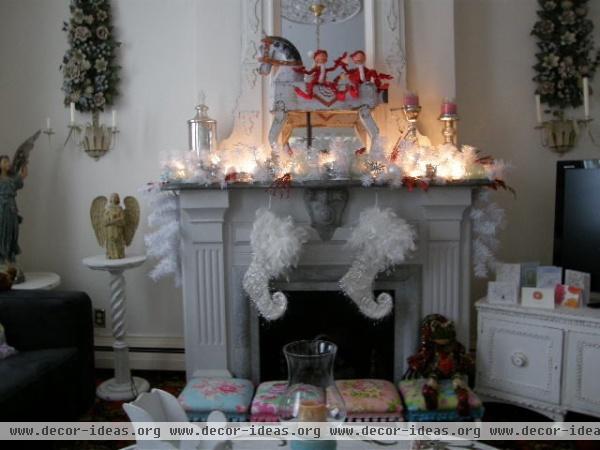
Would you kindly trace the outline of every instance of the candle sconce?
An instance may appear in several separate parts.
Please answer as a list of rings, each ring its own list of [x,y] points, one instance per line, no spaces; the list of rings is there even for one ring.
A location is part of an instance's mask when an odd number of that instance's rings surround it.
[[[115,123],[113,114],[113,125],[110,126],[100,123],[99,113],[95,111],[92,115],[92,121],[84,125],[76,123],[73,119],[68,126],[70,131],[65,142],[65,146],[71,138],[77,139],[79,146],[91,157],[97,160],[115,146],[116,142],[116,135],[120,132]]]
[[[535,128],[540,130],[541,134],[541,141],[543,146],[550,149],[556,153],[563,154],[573,149],[577,142],[582,129],[587,128],[593,119],[589,117],[581,119],[565,119],[562,110],[555,119],[542,121]]]

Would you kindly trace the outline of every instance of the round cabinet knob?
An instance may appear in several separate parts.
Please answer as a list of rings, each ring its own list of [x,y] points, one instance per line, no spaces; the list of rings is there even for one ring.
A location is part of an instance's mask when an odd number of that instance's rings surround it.
[[[513,364],[517,367],[523,367],[527,365],[527,360],[528,362],[526,355],[521,352],[516,352],[511,356],[511,360]]]

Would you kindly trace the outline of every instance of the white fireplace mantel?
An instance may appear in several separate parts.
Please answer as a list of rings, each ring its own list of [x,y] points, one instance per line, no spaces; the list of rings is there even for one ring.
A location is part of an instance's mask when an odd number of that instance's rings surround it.
[[[251,332],[256,315],[242,291],[241,278],[251,259],[249,238],[256,210],[269,204],[269,195],[264,188],[248,187],[222,190],[213,188],[180,189],[186,370],[188,378],[196,374],[221,374],[232,372],[236,375],[251,376],[250,362],[256,355],[257,349]],[[472,202],[472,195],[476,185],[433,186],[426,192],[403,189],[348,187],[349,199],[340,224],[329,241],[324,241],[313,231],[300,259],[298,271],[308,268],[350,266],[352,254],[344,245],[361,211],[377,202],[380,207],[389,207],[412,224],[418,232],[418,249],[405,264],[422,268],[418,295],[412,293],[404,301],[416,304],[396,307],[415,316],[403,322],[413,324],[410,333],[404,333],[402,345],[396,348],[396,357],[401,367],[417,343],[418,320],[428,313],[440,313],[456,321],[458,337],[468,347],[471,302],[469,289],[471,268],[470,222],[466,213]],[[293,187],[288,197],[272,197],[271,210],[282,216],[291,215],[297,223],[310,226],[310,218],[304,204],[304,187]]]

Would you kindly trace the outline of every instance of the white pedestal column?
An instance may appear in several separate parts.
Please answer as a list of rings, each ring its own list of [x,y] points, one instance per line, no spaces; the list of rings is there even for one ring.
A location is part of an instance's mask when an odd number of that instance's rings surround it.
[[[142,265],[146,260],[146,256],[136,256],[119,259],[107,259],[104,255],[84,258],[83,263],[92,270],[108,271],[110,278],[111,312],[112,332],[115,340],[113,344],[115,377],[105,381],[97,388],[97,394],[99,398],[110,401],[123,400],[130,400],[136,398],[138,394],[149,390],[149,382],[141,377],[132,377],[129,364],[129,350],[125,341],[126,331],[126,306],[125,301],[126,297],[124,271]]]

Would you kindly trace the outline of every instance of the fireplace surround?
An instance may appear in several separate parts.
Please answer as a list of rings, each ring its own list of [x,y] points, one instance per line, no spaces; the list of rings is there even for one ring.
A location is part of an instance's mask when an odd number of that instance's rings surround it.
[[[469,346],[471,250],[470,225],[468,213],[474,191],[481,183],[462,183],[450,185],[432,186],[427,192],[379,187],[346,186],[347,202],[331,232],[324,237],[313,228],[297,268],[290,272],[287,279],[275,280],[272,287],[286,291],[339,291],[338,282],[352,262],[352,252],[344,246],[361,211],[376,203],[382,208],[389,207],[414,226],[417,233],[417,249],[406,263],[385,274],[380,274],[374,285],[375,290],[393,291],[395,300],[394,315],[394,345],[393,378],[398,380],[404,371],[407,357],[416,350],[419,319],[428,313],[440,313],[456,321],[458,339]],[[257,315],[242,289],[242,278],[251,261],[250,233],[257,209],[270,205],[272,212],[282,216],[291,215],[296,223],[310,226],[312,217],[306,206],[307,189],[331,189],[331,186],[292,186],[288,196],[269,198],[264,185],[231,186],[227,189],[186,184],[168,187],[179,191],[181,227],[186,373],[188,378],[197,375],[235,375],[261,382],[260,365],[260,335]]]

